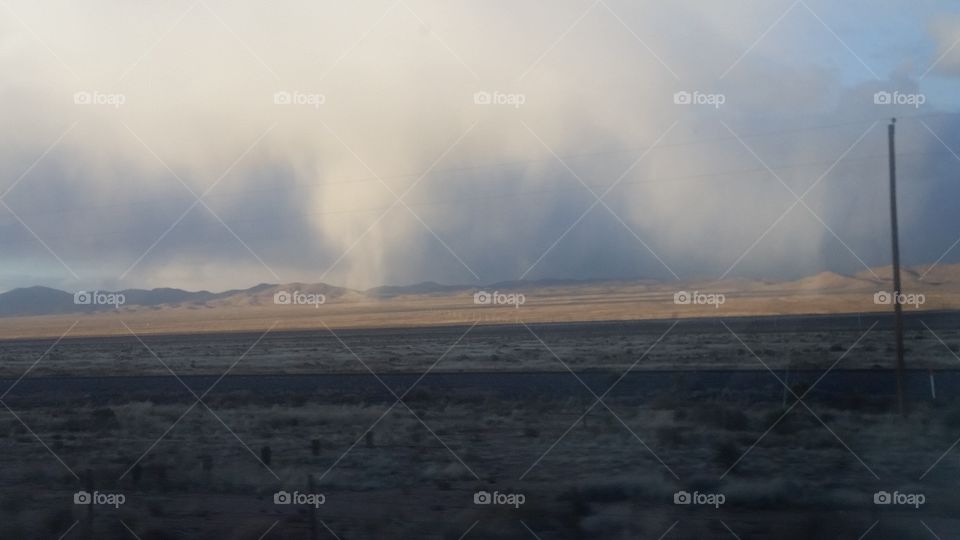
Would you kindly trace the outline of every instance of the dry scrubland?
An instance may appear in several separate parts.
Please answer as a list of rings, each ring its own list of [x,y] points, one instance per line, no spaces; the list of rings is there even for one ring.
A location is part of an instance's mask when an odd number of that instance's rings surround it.
[[[750,351],[720,324],[710,331],[691,331],[681,322],[655,348],[649,348],[667,325],[656,331],[618,333],[614,331],[590,333],[534,328],[543,343],[522,327],[510,337],[476,328],[444,356],[465,329],[452,330],[433,340],[413,331],[367,335],[338,333],[349,344],[349,350],[327,331],[298,334],[270,333],[252,348],[259,335],[220,336],[201,339],[174,337],[145,337],[143,343],[131,336],[114,340],[65,340],[34,366],[52,342],[0,342],[0,377],[17,377],[32,366],[31,375],[169,375],[164,363],[179,375],[222,374],[241,357],[231,374],[367,373],[364,363],[377,373],[426,371],[442,356],[434,372],[565,371],[564,362],[573,370],[624,370],[639,360],[635,369],[764,369],[751,350],[773,369],[823,369],[834,363],[861,337],[859,345],[845,355],[838,367],[862,369],[889,368],[894,365],[893,339],[889,331],[875,330],[864,335],[871,323],[866,319],[860,328],[829,331],[790,331],[741,334]],[[960,330],[937,328],[935,336],[925,329],[912,329],[907,332],[907,351],[911,368],[960,368]]]
[[[543,538],[657,538],[677,520],[668,538],[724,537],[726,525],[742,538],[857,538],[878,519],[872,538],[929,538],[921,520],[945,538],[960,530],[955,486],[958,464],[952,454],[921,481],[920,477],[960,434],[960,405],[918,406],[908,423],[867,399],[859,410],[841,410],[822,403],[811,406],[829,429],[798,405],[724,478],[720,478],[786,410],[778,403],[748,403],[732,397],[682,395],[666,389],[652,401],[610,400],[622,423],[600,405],[583,419],[522,480],[518,479],[581,415],[590,401],[584,396],[562,400],[502,400],[483,395],[463,396],[432,395],[415,389],[406,400],[429,430],[401,404],[384,417],[367,440],[362,434],[390,405],[342,397],[296,396],[280,401],[264,401],[248,394],[210,395],[208,405],[256,453],[269,445],[276,479],[207,409],[197,406],[146,456],[137,472],[116,480],[192,403],[170,398],[158,403],[115,399],[110,404],[11,404],[21,417],[80,476],[91,470],[97,490],[123,490],[128,502],[119,509],[97,508],[92,523],[95,538],[130,538],[121,520],[142,538],[258,538],[275,522],[273,538],[309,538],[309,511],[272,505],[272,493],[279,488],[306,490],[306,475],[313,474],[328,501],[315,515],[341,538],[459,538],[475,521],[474,538],[531,538],[524,524]],[[84,507],[72,505],[72,492],[82,486],[12,415],[0,417],[0,536],[7,538],[56,538],[78,520],[77,538],[88,525]],[[928,502],[919,509],[873,506],[872,493],[881,489],[924,493]],[[525,493],[527,501],[520,509],[473,506],[472,493],[478,489]],[[726,502],[720,509],[674,506],[671,494],[680,489],[725,493]],[[641,438],[680,478],[676,479],[644,447]],[[879,477],[878,481],[843,445],[847,444]],[[344,452],[359,439],[359,444],[337,464]],[[318,454],[312,452],[311,440],[319,440]]]
[[[812,393],[809,404],[818,417],[789,398],[771,374],[765,387],[749,388],[721,382],[700,390],[681,374],[651,392],[617,391],[581,419],[594,400],[582,386],[553,393],[537,386],[515,397],[478,384],[468,391],[423,383],[390,411],[391,397],[378,387],[376,396],[348,387],[267,391],[267,377],[255,377],[258,388],[231,392],[226,381],[198,406],[184,389],[130,388],[105,393],[66,391],[62,380],[37,393],[24,388],[49,376],[162,375],[174,383],[163,363],[180,375],[259,374],[368,373],[423,373],[439,359],[434,371],[461,372],[545,371],[574,370],[607,381],[601,391],[639,359],[638,368],[704,368],[764,369],[747,347],[774,369],[877,367],[893,365],[889,330],[869,330],[870,319],[830,319],[779,329],[777,321],[731,323],[744,343],[716,321],[682,321],[651,349],[670,323],[490,328],[428,329],[412,331],[275,333],[195,336],[157,336],[63,340],[47,353],[51,340],[0,342],[0,357],[8,380],[30,373],[3,401],[14,414],[0,414],[0,538],[85,538],[131,538],[127,526],[142,540],[218,538],[311,538],[311,524],[316,522],[317,538],[332,537],[326,527],[341,539],[382,538],[474,538],[531,538],[531,529],[540,539],[655,538],[682,539],[729,536],[728,526],[739,538],[858,538],[874,524],[870,538],[929,538],[928,526],[944,538],[960,533],[955,482],[960,467],[950,447],[960,436],[960,406],[944,387],[937,407],[917,401],[907,422],[891,412],[889,396],[847,395],[843,401]],[[928,319],[937,336],[913,321],[907,335],[911,366],[955,367],[959,341],[950,314]],[[91,519],[71,496],[86,485],[88,473],[95,490],[124,492],[128,501],[118,509],[97,507]],[[303,507],[273,505],[272,494],[279,489],[306,491],[310,475],[328,501],[314,513]],[[519,508],[473,505],[474,491],[523,492],[527,502]],[[920,508],[873,505],[877,490],[924,493],[927,502]],[[673,505],[677,490],[723,493],[727,502],[719,508]],[[257,460],[269,446],[269,469]],[[923,472],[946,456],[927,476]]]

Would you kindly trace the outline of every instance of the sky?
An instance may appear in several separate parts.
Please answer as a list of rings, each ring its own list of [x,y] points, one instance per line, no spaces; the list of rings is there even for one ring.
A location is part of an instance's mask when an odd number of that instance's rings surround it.
[[[0,6],[0,271],[0,290],[41,284],[66,290],[171,287],[220,291],[265,282],[321,281],[355,288],[423,282],[479,284],[518,279],[791,279],[826,271],[853,274],[890,263],[886,124],[896,115],[902,252],[905,265],[960,263],[960,182],[960,83],[960,9],[942,1],[678,1],[560,0],[548,2],[390,0],[355,2],[248,2],[208,0],[143,4],[108,0],[85,2],[11,0]]]

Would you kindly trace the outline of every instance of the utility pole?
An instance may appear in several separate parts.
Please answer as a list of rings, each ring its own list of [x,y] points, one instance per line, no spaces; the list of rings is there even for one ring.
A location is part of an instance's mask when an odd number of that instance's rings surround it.
[[[895,317],[896,347],[896,356],[897,398],[899,412],[902,416],[906,415],[904,392],[904,373],[905,369],[904,354],[904,343],[901,298],[901,285],[897,204],[896,195],[895,127],[896,119],[894,117],[888,127],[890,196],[890,212],[892,243],[893,304]]]

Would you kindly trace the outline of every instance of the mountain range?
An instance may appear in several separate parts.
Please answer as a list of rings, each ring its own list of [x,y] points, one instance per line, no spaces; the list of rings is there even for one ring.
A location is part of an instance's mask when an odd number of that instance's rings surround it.
[[[326,301],[355,302],[366,300],[384,300],[407,296],[442,296],[476,292],[480,290],[503,291],[539,290],[549,287],[575,287],[604,282],[573,280],[543,280],[530,282],[516,281],[495,283],[481,287],[468,285],[444,285],[429,281],[405,286],[382,286],[364,290],[357,290],[320,283],[298,283],[272,284],[264,283],[245,289],[237,289],[216,293],[205,291],[189,291],[175,288],[127,289],[112,291],[89,290],[72,292],[41,286],[14,289],[0,294],[0,317],[11,317],[79,313],[90,313],[120,309],[125,311],[148,308],[153,309],[274,305],[274,295],[281,292],[296,292],[322,295]],[[123,297],[123,302],[118,305],[111,303],[82,303],[77,297],[84,294]]]
[[[720,281],[580,280],[509,281],[484,285],[446,285],[430,282],[404,286],[384,286],[360,290],[319,283],[260,284],[249,288],[215,292],[167,288],[108,291],[66,291],[40,286],[14,289],[0,294],[0,339],[58,336],[75,322],[74,335],[113,335],[138,327],[138,332],[171,333],[254,331],[274,326],[285,329],[428,326],[459,324],[515,324],[519,322],[564,322],[753,315],[818,314],[886,311],[891,308],[875,295],[892,290],[890,267],[878,267],[850,275],[828,272],[789,281],[730,279]],[[960,309],[960,264],[904,268],[902,272],[903,292],[914,295],[906,309]]]

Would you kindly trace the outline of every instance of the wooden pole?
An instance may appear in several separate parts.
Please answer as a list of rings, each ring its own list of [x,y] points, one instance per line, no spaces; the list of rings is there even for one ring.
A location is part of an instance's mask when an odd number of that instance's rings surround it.
[[[901,285],[898,222],[896,191],[895,131],[895,117],[888,126],[890,199],[890,212],[892,243],[893,300],[895,318],[896,350],[897,401],[900,414],[906,416],[906,411],[904,397],[904,374],[905,368],[903,327],[901,299],[902,289]]]

